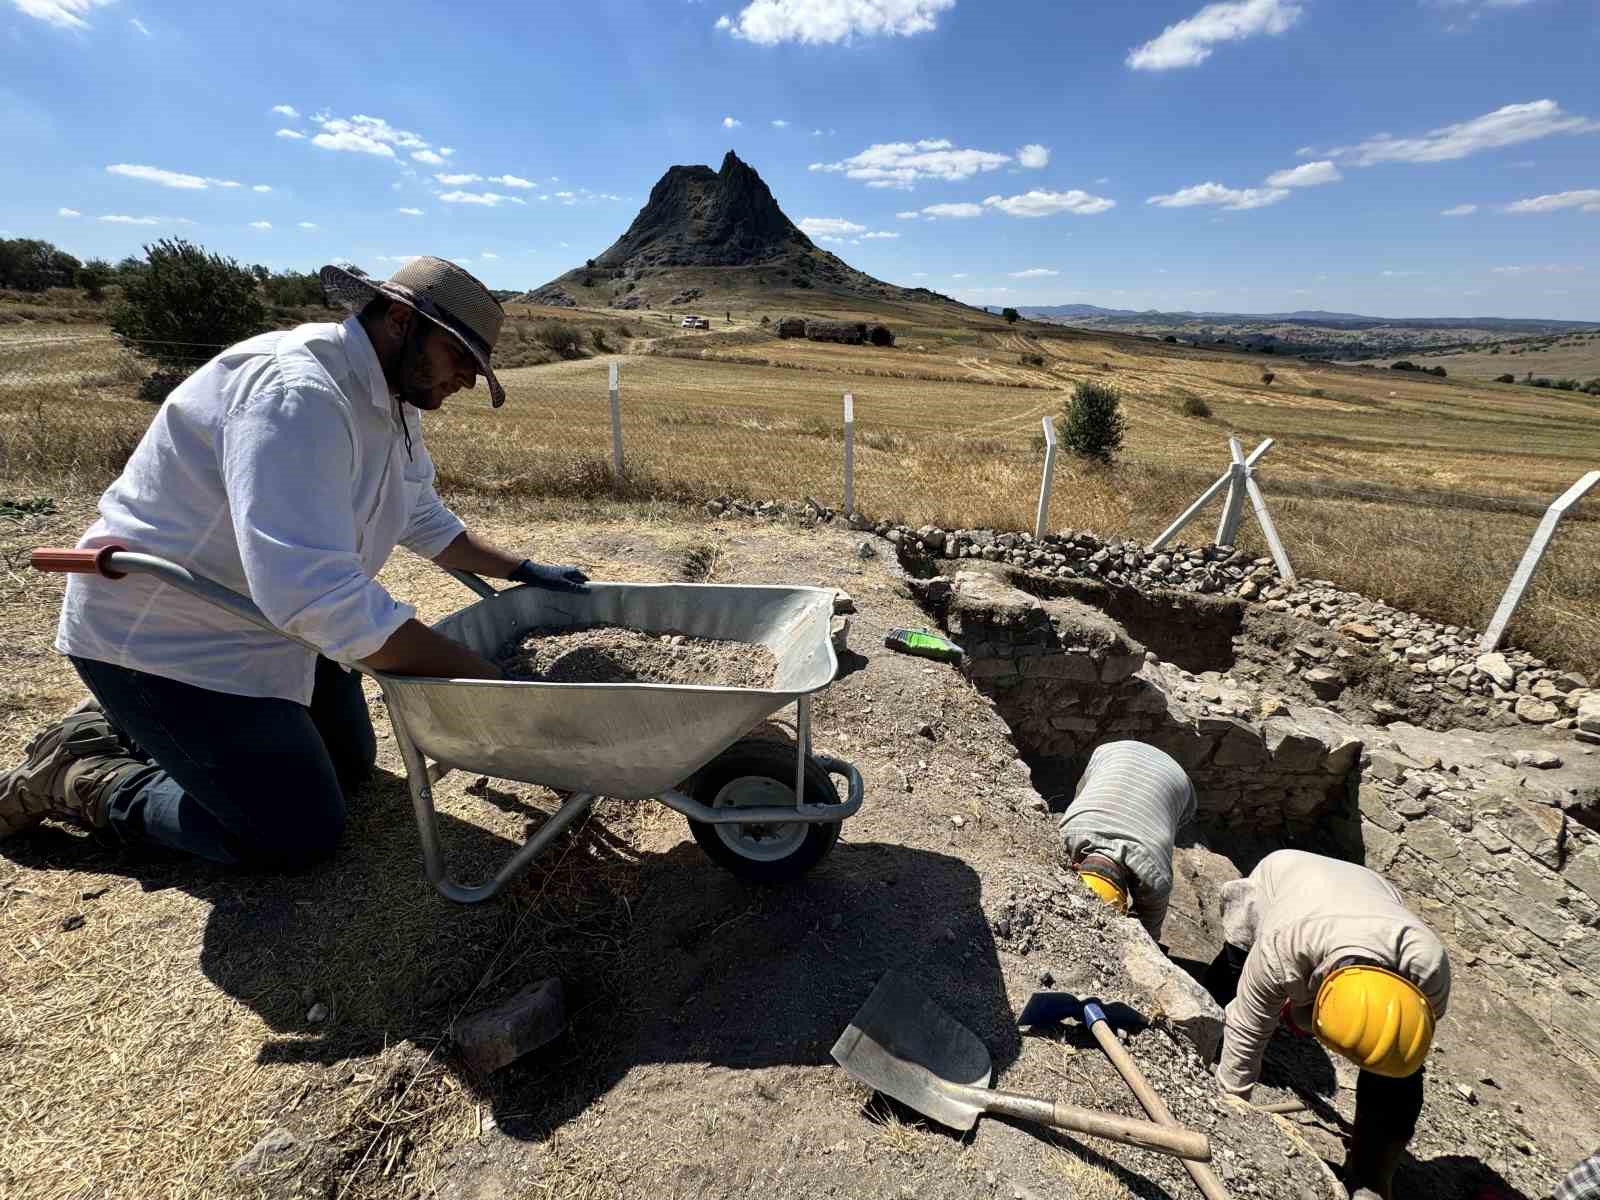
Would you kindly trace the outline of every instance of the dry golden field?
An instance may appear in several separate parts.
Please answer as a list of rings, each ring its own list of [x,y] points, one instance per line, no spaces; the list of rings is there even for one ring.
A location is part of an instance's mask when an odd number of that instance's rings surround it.
[[[843,392],[855,395],[857,506],[872,516],[951,526],[1031,527],[1042,462],[1041,419],[1059,410],[1077,380],[1105,380],[1121,388],[1130,425],[1124,452],[1110,469],[1060,458],[1049,523],[1150,539],[1224,467],[1229,433],[1250,445],[1275,438],[1260,475],[1297,570],[1457,623],[1484,625],[1545,504],[1586,470],[1600,465],[1600,397],[1185,347],[1145,339],[1036,326],[1007,327],[981,316],[963,327],[932,305],[910,312],[894,349],[777,340],[747,311],[705,333],[679,332],[671,316],[513,307],[515,322],[525,330],[553,320],[606,330],[618,353],[505,371],[509,404],[494,413],[481,390],[458,397],[426,426],[444,490],[492,499],[506,511],[557,503],[565,509],[607,499],[609,511],[626,515],[629,504],[692,503],[720,493],[840,504]],[[108,340],[80,341],[81,327],[62,340],[0,334],[0,500],[91,493],[111,478],[151,415],[150,407],[130,398],[137,369]],[[1514,640],[1586,671],[1600,671],[1600,500],[1590,499],[1569,517],[1513,629]],[[627,478],[611,478],[607,363],[619,360]],[[1193,396],[1210,406],[1210,418],[1184,416],[1181,405]],[[1213,511],[1188,530],[1191,542],[1214,531]]]

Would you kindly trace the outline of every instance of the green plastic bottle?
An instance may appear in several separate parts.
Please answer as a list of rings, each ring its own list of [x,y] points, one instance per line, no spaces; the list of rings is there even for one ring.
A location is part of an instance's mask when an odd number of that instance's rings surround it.
[[[915,630],[904,628],[894,628],[887,633],[884,644],[889,649],[916,656],[954,663],[960,661],[964,652],[959,645],[941,636],[925,630]]]

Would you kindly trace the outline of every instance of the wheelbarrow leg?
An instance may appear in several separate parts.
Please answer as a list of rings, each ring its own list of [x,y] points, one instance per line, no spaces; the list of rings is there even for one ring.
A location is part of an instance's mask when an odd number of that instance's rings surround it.
[[[403,723],[391,710],[393,730],[406,767],[427,877],[446,898],[464,904],[477,903],[492,898],[523,871],[561,833],[588,813],[597,798],[589,793],[572,793],[556,813],[546,820],[532,837],[512,855],[489,881],[473,886],[459,884],[447,875],[443,859],[428,766],[422,753],[417,749]]]

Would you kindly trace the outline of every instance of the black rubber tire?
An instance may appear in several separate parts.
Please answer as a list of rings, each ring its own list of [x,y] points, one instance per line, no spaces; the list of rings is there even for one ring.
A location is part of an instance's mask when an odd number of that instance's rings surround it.
[[[746,856],[720,835],[716,824],[689,820],[690,829],[706,854],[720,866],[743,880],[767,883],[785,882],[805,875],[829,853],[839,838],[840,822],[807,824],[805,837],[793,851],[777,859],[757,859]],[[742,777],[761,777],[782,783],[792,798],[796,753],[795,745],[769,739],[749,738],[736,743],[705,767],[691,780],[690,796],[709,807],[727,784]],[[805,776],[806,804],[836,804],[840,802],[832,777],[812,759],[807,760]]]

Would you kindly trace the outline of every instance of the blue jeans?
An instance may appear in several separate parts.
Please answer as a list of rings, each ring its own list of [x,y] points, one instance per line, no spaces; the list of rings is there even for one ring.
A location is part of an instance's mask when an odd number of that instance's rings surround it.
[[[309,707],[284,699],[247,697],[221,693],[103,662],[75,657],[70,659],[109,720],[149,765],[120,784],[108,801],[109,828],[124,845],[166,848],[221,863],[271,869],[297,868],[331,855],[345,827],[346,800],[369,774],[376,759],[376,742],[359,675],[319,656],[316,664],[314,693]]]

